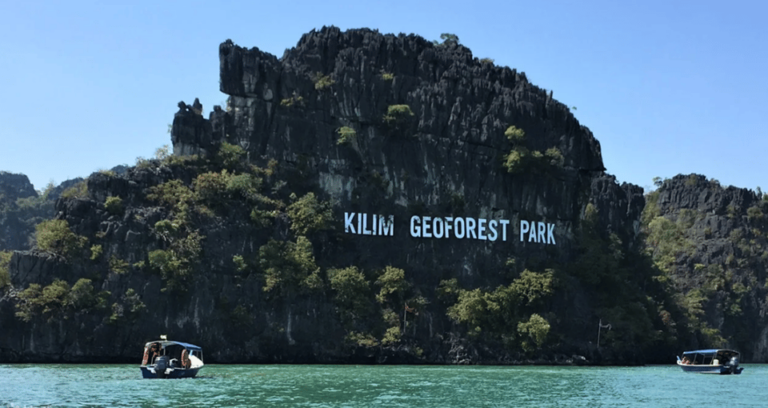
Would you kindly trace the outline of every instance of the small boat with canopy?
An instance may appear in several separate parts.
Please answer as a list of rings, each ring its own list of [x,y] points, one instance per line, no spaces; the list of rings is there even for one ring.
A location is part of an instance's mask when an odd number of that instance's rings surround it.
[[[143,378],[194,378],[200,369],[204,366],[203,359],[203,352],[201,347],[188,343],[167,340],[165,336],[161,336],[161,340],[151,341],[146,343],[141,368]]]
[[[733,350],[723,349],[708,349],[704,350],[687,351],[683,353],[682,360],[678,355],[677,360],[677,365],[681,367],[683,371],[687,372],[717,374],[739,374],[743,371],[743,367],[739,367],[739,353]]]

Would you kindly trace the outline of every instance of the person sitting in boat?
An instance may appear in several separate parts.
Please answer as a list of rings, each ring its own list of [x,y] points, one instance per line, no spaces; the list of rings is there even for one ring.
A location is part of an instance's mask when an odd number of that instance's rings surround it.
[[[151,364],[158,353],[159,346],[157,343],[153,343],[150,347],[145,347],[144,353],[142,361],[142,365],[146,365]]]
[[[141,365],[144,366],[146,366],[149,360],[149,347],[147,346],[145,346],[143,357]]]
[[[189,351],[185,348],[184,348],[181,354],[181,362],[183,369],[187,369],[191,368],[191,361],[189,357]]]
[[[150,350],[148,364],[153,364],[155,359],[160,356],[160,352],[161,346],[160,344],[156,342],[157,343],[153,343]]]
[[[691,364],[690,360],[686,355],[682,360],[682,364],[686,365],[690,365]]]

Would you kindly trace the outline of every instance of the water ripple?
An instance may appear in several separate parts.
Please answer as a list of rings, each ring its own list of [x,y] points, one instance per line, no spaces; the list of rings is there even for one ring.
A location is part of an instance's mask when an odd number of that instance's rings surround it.
[[[518,406],[553,407],[697,407],[713,404],[746,407],[763,407],[768,399],[768,393],[763,385],[768,371],[767,365],[748,365],[741,376],[688,375],[675,366],[658,366],[631,368],[571,367],[384,366],[207,365],[196,379],[170,380],[143,380],[136,365],[0,365],[0,408],[43,406],[70,407],[134,406],[151,407],[244,407],[271,404],[300,407],[347,407],[370,406],[403,407],[495,407]]]

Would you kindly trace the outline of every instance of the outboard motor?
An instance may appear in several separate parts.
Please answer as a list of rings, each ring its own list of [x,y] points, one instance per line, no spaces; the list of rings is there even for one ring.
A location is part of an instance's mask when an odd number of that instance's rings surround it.
[[[154,368],[158,378],[165,378],[166,374],[165,372],[168,367],[169,369],[169,360],[170,360],[168,356],[161,356],[156,359]]]

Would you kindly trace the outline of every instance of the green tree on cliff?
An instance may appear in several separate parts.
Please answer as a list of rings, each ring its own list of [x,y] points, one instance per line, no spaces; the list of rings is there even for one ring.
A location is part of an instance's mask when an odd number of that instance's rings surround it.
[[[440,35],[440,39],[444,41],[440,42],[436,40],[433,41],[433,44],[437,46],[443,46],[458,45],[459,43],[459,38],[456,34],[448,33],[443,33]]]

